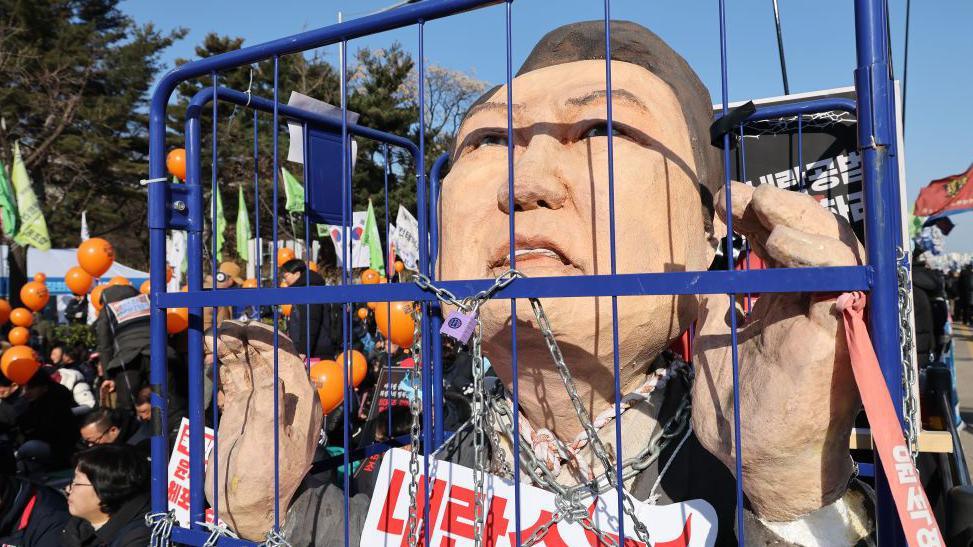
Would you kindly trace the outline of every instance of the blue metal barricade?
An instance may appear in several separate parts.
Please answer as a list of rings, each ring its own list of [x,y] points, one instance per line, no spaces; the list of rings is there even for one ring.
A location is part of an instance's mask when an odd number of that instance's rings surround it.
[[[389,145],[403,149],[414,159],[419,232],[433,237],[419,237],[419,272],[434,281],[441,221],[437,213],[440,173],[449,159],[445,155],[432,166],[427,189],[425,157],[425,22],[471,10],[504,3],[506,42],[506,102],[512,104],[512,0],[427,0],[409,6],[181,65],[163,78],[153,94],[150,116],[149,218],[151,263],[153,424],[152,455],[152,511],[159,514],[167,512],[166,371],[166,309],[189,308],[190,478],[205,476],[203,428],[203,308],[216,306],[273,306],[274,344],[277,348],[280,305],[339,304],[343,308],[344,394],[344,449],[341,459],[344,487],[344,543],[353,543],[348,522],[351,461],[388,448],[383,444],[353,452],[348,440],[352,393],[349,370],[353,303],[408,301],[420,303],[421,329],[422,405],[423,482],[429,475],[429,450],[445,441],[439,307],[437,296],[410,283],[363,285],[353,284],[345,247],[341,285],[279,288],[277,254],[271,256],[272,286],[253,289],[204,290],[203,283],[203,227],[205,214],[201,176],[201,115],[208,102],[212,104],[212,192],[218,192],[218,103],[223,102],[254,110],[254,194],[259,197],[258,156],[258,113],[272,114],[273,166],[273,219],[278,217],[279,132],[281,116],[306,128],[319,127],[340,133],[343,146],[341,173],[342,226],[349,226],[352,216],[352,184],[348,146],[350,134],[380,142],[385,163],[385,234],[388,239]],[[728,245],[727,270],[618,274],[616,265],[614,197],[609,199],[611,273],[554,278],[523,278],[495,292],[491,298],[509,300],[512,318],[517,314],[517,298],[609,297],[612,303],[614,357],[614,404],[616,415],[621,411],[617,298],[626,296],[724,294],[732,301],[747,293],[870,291],[871,339],[904,428],[898,289],[903,250],[896,155],[894,103],[888,57],[887,10],[884,0],[855,0],[858,63],[855,72],[857,101],[843,99],[815,100],[759,109],[745,121],[797,116],[799,133],[804,115],[833,110],[856,112],[864,185],[867,262],[865,266],[744,271],[735,270],[732,245]],[[341,71],[344,75],[349,40],[407,26],[418,28],[419,142],[348,122],[347,85],[342,77],[340,120],[279,103],[278,64],[281,56],[341,43]],[[212,85],[198,92],[190,101],[184,121],[188,172],[185,186],[166,182],[165,164],[167,107],[179,83],[209,76]],[[274,96],[269,99],[219,86],[219,73],[269,59],[274,62]],[[165,292],[166,232],[173,229],[188,230],[189,252],[188,292]],[[738,539],[744,545],[741,431],[740,413],[736,315],[731,313]],[[881,545],[903,545],[902,534],[880,465],[876,465],[878,535]],[[436,281],[436,285],[462,298],[493,287],[492,279]],[[728,115],[728,65],[724,0],[719,0],[722,80],[722,116]],[[507,109],[507,169],[509,210],[513,212],[515,176],[513,114]],[[730,186],[731,133],[722,135],[728,234],[733,232]],[[203,545],[211,535],[205,527],[192,523],[189,528],[174,528],[172,538],[184,544]],[[190,523],[204,521],[205,504],[202,481],[191,481]],[[520,544],[521,458],[513,457],[516,544]],[[616,465],[614,481],[618,489],[619,543],[625,542],[621,465]],[[612,135],[611,62],[605,62],[608,134]],[[509,266],[516,267],[514,214],[509,214]],[[614,196],[614,149],[608,138],[608,193]],[[513,376],[518,379],[516,321],[511,321]],[[610,0],[604,2],[606,52],[611,48]],[[615,420],[615,462],[622,462],[621,420]],[[520,454],[519,420],[513,420],[512,449]],[[274,503],[275,534],[287,508]],[[512,383],[512,408],[520,407],[517,381]],[[218,545],[247,545],[251,543],[223,537]],[[257,239],[260,243],[260,200],[256,198]],[[279,237],[275,220],[271,241],[276,251]],[[210,252],[211,271],[217,271],[216,253]],[[219,421],[214,388],[213,423]],[[311,235],[305,212],[305,243]],[[274,459],[279,461],[276,423]],[[218,367],[214,366],[214,385],[218,384]],[[213,512],[218,519],[220,508],[214,502]],[[276,353],[273,374],[279,375]],[[217,215],[214,198],[211,216]]]

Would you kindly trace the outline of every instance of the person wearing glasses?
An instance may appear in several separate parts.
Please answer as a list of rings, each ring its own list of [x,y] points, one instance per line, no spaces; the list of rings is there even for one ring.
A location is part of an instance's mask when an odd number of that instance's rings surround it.
[[[99,408],[86,415],[79,430],[82,443],[87,447],[109,444],[125,444],[136,447],[147,456],[149,452],[150,430],[147,422],[140,422],[132,416],[117,410]]]
[[[68,509],[72,517],[65,526],[61,538],[61,545],[67,547],[143,547],[149,544],[151,530],[145,526],[144,515],[151,509],[148,493],[150,476],[148,460],[130,445],[108,444],[93,447],[78,454],[73,480],[66,489]]]

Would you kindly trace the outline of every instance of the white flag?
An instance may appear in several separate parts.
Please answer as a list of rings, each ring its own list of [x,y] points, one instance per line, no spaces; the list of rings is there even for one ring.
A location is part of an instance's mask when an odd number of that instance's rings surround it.
[[[173,230],[167,240],[167,263],[173,270],[173,276],[167,288],[170,292],[174,292],[179,291],[186,259],[188,255],[187,251],[188,235],[186,231],[178,230]]]
[[[81,218],[81,241],[83,242],[90,238],[88,226],[86,218],[86,211],[82,211]]]

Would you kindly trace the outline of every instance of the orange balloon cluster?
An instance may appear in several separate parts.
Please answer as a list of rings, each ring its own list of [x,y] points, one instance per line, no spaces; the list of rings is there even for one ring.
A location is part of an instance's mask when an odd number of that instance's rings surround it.
[[[25,345],[15,345],[4,352],[0,360],[0,372],[10,380],[15,383],[21,385],[25,385],[36,372],[39,368],[40,364],[33,349]]]
[[[8,334],[8,341],[14,346],[27,344],[30,336],[30,332],[27,328],[18,326],[11,329]]]
[[[102,294],[105,289],[108,286],[103,284],[102,285],[98,285],[91,291],[90,298],[90,302],[97,312],[102,309],[103,305],[101,301]]]
[[[367,372],[367,361],[365,355],[355,349],[350,351],[352,366],[352,372],[351,373],[352,383],[356,388],[364,379]],[[341,353],[336,359],[336,363],[340,366],[344,366],[344,361],[345,353]]]
[[[12,309],[10,303],[4,299],[0,299],[0,325],[6,324],[10,317]]]
[[[388,339],[400,346],[411,346],[413,342],[415,324],[411,314],[413,307],[412,302],[394,302],[390,303],[378,302],[374,307],[376,325],[379,331]]]
[[[363,271],[360,277],[361,283],[365,285],[376,284],[380,283],[382,276],[375,269],[368,268]]]
[[[28,328],[33,325],[33,315],[27,308],[16,308],[10,312],[10,321],[14,326]]]
[[[184,148],[176,148],[169,152],[166,158],[166,164],[168,172],[181,180],[185,180],[186,176],[186,152]]]
[[[94,277],[99,277],[109,270],[114,261],[114,250],[111,244],[106,240],[99,238],[89,238],[80,245],[77,252],[78,262],[81,268],[90,275]]]
[[[46,306],[50,298],[50,294],[44,282],[32,281],[23,285],[20,292],[20,297],[25,306],[34,311],[39,311]]]
[[[65,283],[72,293],[79,296],[85,294],[89,291],[94,280],[92,276],[79,266],[76,266],[69,269],[65,275]]]
[[[296,255],[294,250],[286,247],[278,248],[277,255],[277,266],[279,267],[291,260],[295,259]]]
[[[310,366],[310,378],[318,393],[323,413],[327,414],[339,406],[343,400],[344,395],[344,391],[342,383],[343,377],[341,366],[336,361],[330,360],[322,360]]]

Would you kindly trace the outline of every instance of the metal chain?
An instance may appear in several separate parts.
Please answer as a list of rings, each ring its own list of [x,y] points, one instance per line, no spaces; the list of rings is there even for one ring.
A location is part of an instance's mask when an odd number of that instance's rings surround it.
[[[167,512],[151,513],[145,515],[145,522],[147,527],[151,528],[150,547],[166,547],[170,545],[170,541],[172,529],[175,523],[175,512],[171,510]]]
[[[543,336],[547,344],[556,368],[560,376],[575,410],[577,416],[588,437],[593,452],[600,461],[604,469],[604,475],[613,489],[619,490],[616,476],[612,472],[614,467],[608,455],[604,444],[598,435],[586,410],[573,382],[573,378],[566,364],[550,325],[539,299],[529,299]],[[623,509],[627,516],[631,518],[639,540],[647,544],[649,543],[649,536],[647,528],[636,515],[634,505],[629,497],[624,496]]]
[[[482,324],[477,318],[472,344],[473,399],[472,418],[474,422],[473,440],[474,458],[474,516],[473,523],[475,547],[479,547],[483,540],[482,535],[485,522],[485,499],[484,483],[486,472],[486,452],[484,444],[486,434],[484,429],[486,409],[484,398],[483,378],[482,341]]]
[[[421,340],[421,306],[413,304],[412,313],[414,323],[413,342],[411,348],[413,360],[413,388],[409,403],[412,418],[411,431],[411,448],[409,468],[411,477],[409,487],[410,505],[411,513],[409,521],[409,547],[416,547],[418,540],[416,532],[419,519],[416,500],[419,471],[418,459],[420,444],[420,431],[421,410],[419,396],[422,385]]]
[[[273,529],[267,532],[266,539],[261,545],[261,547],[292,547],[290,543],[286,540],[281,531]]]
[[[913,388],[916,381],[916,365],[913,361],[914,344],[911,321],[913,314],[911,303],[911,293],[912,289],[909,264],[909,252],[901,245],[897,250],[897,292],[899,319],[899,329],[901,349],[903,405],[903,415],[906,428],[905,436],[909,446],[911,455],[914,463],[918,455],[918,436],[920,425],[919,407]]]

